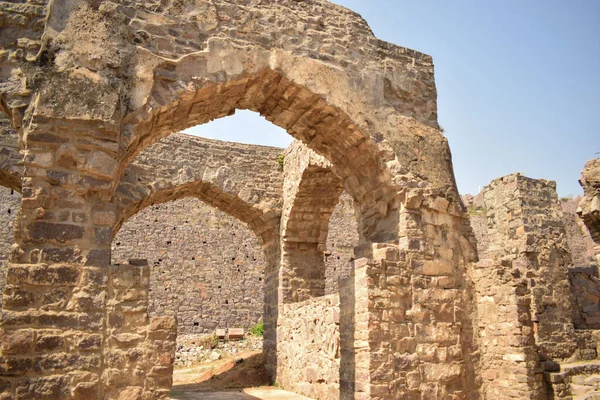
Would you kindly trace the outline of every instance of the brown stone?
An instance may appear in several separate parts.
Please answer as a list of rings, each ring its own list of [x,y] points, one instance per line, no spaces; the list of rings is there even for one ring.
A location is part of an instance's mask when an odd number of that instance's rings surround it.
[[[2,352],[5,354],[20,354],[18,355],[26,354],[33,348],[34,338],[34,332],[31,330],[18,330],[10,333],[5,331],[1,332],[0,340]]]
[[[52,223],[40,221],[41,222],[36,222],[31,225],[30,236],[32,240],[38,242],[46,240],[59,242],[60,243],[65,243],[74,240],[83,238],[84,232],[84,228],[81,226],[61,223]]]

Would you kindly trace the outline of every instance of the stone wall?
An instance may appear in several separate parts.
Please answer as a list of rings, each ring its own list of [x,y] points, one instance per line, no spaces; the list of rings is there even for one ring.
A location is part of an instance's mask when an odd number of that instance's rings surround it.
[[[568,268],[571,262],[561,208],[557,198],[555,182],[527,178],[519,174],[513,174],[493,181],[483,189],[484,205],[479,211],[485,215],[488,229],[482,233],[490,247],[480,255],[480,259],[471,275],[475,292],[478,320],[477,331],[481,357],[480,366],[483,375],[482,393],[489,398],[545,398],[542,376],[538,367],[538,361],[558,361],[571,357],[576,351],[572,319],[573,301],[568,280]]]
[[[150,280],[150,315],[177,315],[179,333],[202,333],[211,332],[218,328],[236,327],[251,328],[263,317],[264,254],[256,236],[241,222],[194,198],[187,198],[146,208],[125,223],[113,241],[112,251],[113,263],[121,263],[133,258],[147,259],[151,269]]]
[[[573,298],[573,322],[576,328],[583,329],[600,329],[600,291],[598,269],[598,259],[600,253],[583,221],[577,214],[577,209],[581,198],[573,199],[560,199],[560,206],[563,216],[557,215],[564,226],[567,247],[570,254],[572,262],[568,264],[568,271],[569,281]],[[497,240],[497,234],[488,234],[488,212],[482,191],[478,196],[464,195],[462,198],[470,213],[470,222],[477,239],[478,253],[481,260],[488,259],[488,250],[492,240]],[[492,287],[496,279],[492,279],[486,284],[492,293],[498,289]],[[523,201],[535,201],[534,197],[529,198],[523,197]],[[551,211],[555,213],[559,211],[555,209]],[[485,315],[490,314],[488,309]]]
[[[16,213],[20,210],[21,197],[20,193],[4,187],[0,186],[0,260],[0,290],[4,291],[5,279],[5,265],[8,261],[9,256],[12,244],[14,243],[14,224]],[[0,295],[0,306],[2,303],[2,299]]]
[[[149,316],[177,315],[179,334],[212,332],[216,327],[251,327],[261,320],[263,312],[264,254],[256,237],[246,225],[197,199],[187,198],[146,208],[125,223],[113,241],[112,250],[113,263],[125,263],[131,259],[147,259],[151,268]],[[327,294],[337,293],[338,279],[348,276],[358,238],[352,199],[344,193],[331,218],[325,254],[326,280]],[[21,197],[19,193],[0,186],[0,208],[5,222],[0,225],[0,263],[6,262],[12,243],[14,218],[20,207]],[[0,268],[0,289],[4,287],[4,268]]]
[[[324,296],[310,299],[301,302],[284,304],[280,309],[280,319],[277,333],[279,340],[278,363],[281,367],[277,375],[286,377],[277,382],[287,389],[315,399],[339,399],[340,359],[340,307],[338,294]]]
[[[150,268],[145,260],[132,260],[131,263],[111,265],[108,277],[108,291],[107,324],[104,339],[112,346],[104,350],[105,369],[102,378],[106,387],[105,398],[116,399],[145,399],[168,400],[170,396],[177,333],[175,317],[169,316],[149,318],[147,313],[150,282]]]
[[[2,324],[8,343],[26,343],[23,353],[15,347],[2,352],[2,397],[32,398],[20,392],[23,386],[32,392],[53,380],[60,399],[100,399],[113,387],[105,354],[121,349],[121,343],[105,340],[84,358],[80,351],[60,358],[27,340],[53,328],[61,334],[106,335],[114,299],[109,292],[120,286],[109,278],[112,236],[121,223],[122,204],[114,193],[136,175],[124,173],[138,154],[174,132],[232,114],[237,108],[256,111],[300,140],[332,164],[315,170],[308,189],[329,188],[336,181],[337,195],[327,197],[327,205],[304,198],[309,210],[294,209],[297,241],[313,223],[309,218],[324,209],[331,214],[344,188],[356,200],[362,256],[375,259],[373,275],[369,273],[369,395],[378,399],[457,398],[466,397],[475,381],[469,369],[471,351],[468,291],[463,272],[474,259],[466,221],[456,190],[449,147],[438,126],[432,57],[378,40],[359,15],[323,0],[250,2],[229,0],[187,2],[127,1],[93,3],[61,0],[49,3],[41,52],[19,71],[2,57],[0,64],[19,84],[27,113],[19,115],[14,91],[8,92],[9,111],[23,149],[22,209],[7,275]],[[204,188],[190,165],[159,166],[169,172],[167,179],[146,181],[161,192],[148,199],[145,189],[133,203],[147,205],[174,200],[192,186],[218,202],[223,211],[247,218],[241,210],[255,211],[248,223],[269,233],[261,236],[265,249],[265,331],[276,332],[277,312],[289,287],[284,278],[285,220],[278,235],[279,214],[260,208],[260,196],[227,195],[227,186]],[[269,372],[277,368],[277,342],[265,334],[264,351]],[[301,250],[288,259],[290,266],[321,259],[304,260]],[[178,177],[190,186],[170,186],[166,193],[160,191],[160,183],[172,183]],[[323,217],[318,245],[325,243],[327,223]],[[4,55],[20,40],[0,43]],[[314,293],[325,294],[324,279],[319,281]],[[412,344],[425,350],[416,356],[410,353]],[[391,346],[404,339],[402,351]],[[85,395],[76,393],[81,387],[91,388]],[[324,269],[311,269],[320,279]]]
[[[567,240],[572,258],[572,263],[573,267],[590,267],[597,268],[600,260],[600,248],[593,240],[587,227],[584,222],[577,214],[577,210],[582,199],[581,196],[573,199],[568,198],[562,199],[560,203],[564,218],[563,219],[567,236]]]

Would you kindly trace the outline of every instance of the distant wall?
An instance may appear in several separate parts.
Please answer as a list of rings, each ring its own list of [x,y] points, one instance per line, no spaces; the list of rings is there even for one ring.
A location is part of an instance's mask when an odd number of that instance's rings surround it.
[[[116,264],[124,264],[131,259],[147,259],[151,270],[149,316],[177,315],[179,334],[212,332],[216,327],[227,327],[232,326],[250,328],[263,318],[263,294],[264,256],[257,238],[244,224],[222,212],[194,198],[187,198],[146,208],[125,223],[113,241],[112,262]],[[354,247],[359,243],[352,199],[349,195],[343,194],[331,218],[329,234],[327,238],[327,249],[324,254],[326,270],[326,294],[336,293],[338,289],[338,279],[349,276]],[[13,239],[13,220],[20,207],[21,197],[19,193],[0,186],[0,212],[4,220],[0,225],[0,289],[4,287],[4,264],[8,258]]]
[[[147,259],[151,269],[149,316],[168,315],[177,315],[179,333],[202,333],[212,331],[218,327],[251,327],[262,318],[264,259],[262,250],[255,235],[242,223],[218,210],[194,198],[187,198],[149,207],[135,215],[125,223],[113,241],[112,262],[117,264],[138,258]]]

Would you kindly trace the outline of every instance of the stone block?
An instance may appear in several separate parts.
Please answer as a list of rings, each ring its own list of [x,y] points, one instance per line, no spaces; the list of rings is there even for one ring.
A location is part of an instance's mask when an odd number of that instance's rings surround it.
[[[436,260],[427,260],[423,261],[422,268],[420,272],[424,275],[435,276],[446,275],[453,275],[455,271],[454,270],[454,264],[453,262],[441,259]]]
[[[229,340],[239,340],[244,338],[244,329],[242,328],[229,328],[227,334],[228,341]]]
[[[78,239],[82,239],[84,237],[85,231],[83,226],[61,223],[55,223],[41,221],[32,223],[29,229],[29,235],[32,240],[37,242],[48,241],[54,241],[60,243],[64,243]]]
[[[0,348],[3,354],[9,355],[24,355],[28,353],[33,349],[34,341],[34,331],[29,329],[21,329],[23,330],[11,331],[0,331]]]

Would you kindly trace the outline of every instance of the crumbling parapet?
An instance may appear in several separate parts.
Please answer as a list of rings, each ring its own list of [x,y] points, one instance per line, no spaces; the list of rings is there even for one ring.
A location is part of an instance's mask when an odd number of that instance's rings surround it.
[[[600,246],[600,157],[587,162],[581,176],[580,183],[584,190],[585,195],[580,202],[580,207],[577,212],[585,223],[594,241]]]

